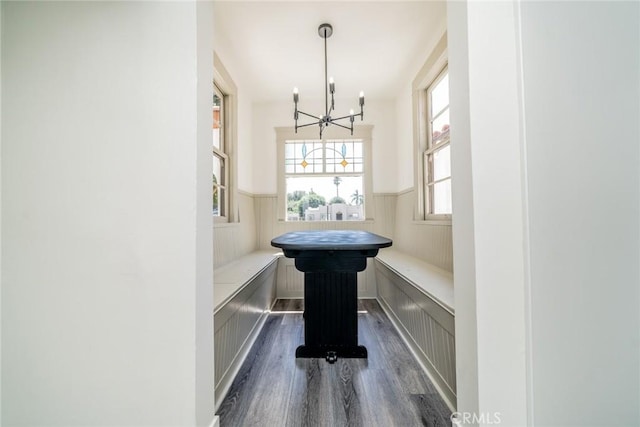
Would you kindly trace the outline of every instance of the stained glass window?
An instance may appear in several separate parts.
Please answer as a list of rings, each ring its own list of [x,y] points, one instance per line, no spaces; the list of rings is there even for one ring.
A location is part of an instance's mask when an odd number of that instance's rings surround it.
[[[287,141],[285,144],[285,174],[291,174],[323,173],[323,162],[322,141],[308,141]]]
[[[342,139],[338,140],[284,140],[286,193],[287,197],[287,221],[343,221],[364,219],[364,160],[363,139]]]
[[[285,142],[285,174],[319,174],[362,173],[364,161],[363,156],[363,140],[351,140],[289,140]]]

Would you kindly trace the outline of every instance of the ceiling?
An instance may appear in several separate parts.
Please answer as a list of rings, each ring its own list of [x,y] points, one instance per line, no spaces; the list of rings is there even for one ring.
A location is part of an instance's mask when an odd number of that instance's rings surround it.
[[[292,101],[292,87],[299,87],[301,106],[306,98],[324,98],[324,40],[318,34],[318,26],[325,22],[333,25],[333,35],[327,39],[328,63],[328,74],[335,78],[336,98],[353,99],[356,108],[359,91],[363,90],[367,99],[394,99],[400,85],[409,81],[426,58],[427,53],[446,26],[446,4],[441,1],[424,1],[365,2],[361,1],[295,1],[273,2],[218,1],[214,2],[215,35],[214,44],[223,61],[232,61],[236,70],[243,70],[243,87],[248,86],[254,101]]]

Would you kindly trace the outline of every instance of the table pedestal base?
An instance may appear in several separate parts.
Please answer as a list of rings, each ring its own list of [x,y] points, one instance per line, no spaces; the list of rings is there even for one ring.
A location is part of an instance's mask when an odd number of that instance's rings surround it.
[[[326,346],[317,346],[301,345],[296,349],[295,358],[325,358],[328,362],[332,363],[336,361],[338,357],[347,358],[368,358],[368,353],[366,347],[360,345],[347,347],[340,347],[328,345]]]
[[[305,272],[305,310],[304,314],[305,328],[305,344],[297,348],[296,357],[311,358],[324,357],[332,364],[338,357],[353,358],[367,358],[367,348],[358,344],[357,297],[357,271],[316,271],[314,272]]]

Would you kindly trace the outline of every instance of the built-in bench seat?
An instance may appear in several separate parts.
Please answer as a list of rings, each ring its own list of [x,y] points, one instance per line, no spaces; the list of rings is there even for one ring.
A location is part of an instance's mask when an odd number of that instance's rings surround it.
[[[215,392],[216,402],[221,403],[223,398],[259,332],[275,299],[277,262],[281,253],[275,250],[256,251],[243,256],[214,270],[214,312]]]
[[[455,342],[455,310],[452,273],[403,252],[390,248],[381,250],[375,259],[378,299],[383,307],[418,359],[423,365],[447,402],[453,410],[456,405]]]
[[[390,249],[385,249],[380,251],[376,258],[380,262],[399,276],[422,292],[423,292],[448,311],[454,314],[454,305],[453,274],[447,271],[412,256],[396,250]]]
[[[214,313],[226,304],[257,276],[271,265],[277,262],[282,253],[276,250],[262,250],[252,252],[214,270]]]

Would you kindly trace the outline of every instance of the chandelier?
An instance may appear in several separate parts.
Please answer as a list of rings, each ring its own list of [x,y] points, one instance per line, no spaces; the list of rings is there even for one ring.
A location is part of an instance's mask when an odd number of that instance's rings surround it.
[[[332,117],[331,113],[335,110],[334,103],[335,84],[332,76],[327,79],[327,40],[332,34],[333,30],[331,24],[324,23],[319,26],[318,31],[320,37],[324,39],[324,53],[325,75],[325,115],[317,116],[306,113],[298,109],[299,94],[297,86],[293,90],[293,97],[295,109],[294,113],[295,127],[295,133],[300,128],[309,126],[318,125],[320,129],[320,138],[322,138],[323,130],[331,124],[350,130],[353,136],[353,129],[354,117],[359,116],[363,120],[364,94],[361,90],[359,97],[360,112],[355,115],[352,108],[348,115],[340,117]],[[299,115],[303,115],[315,120],[307,124],[298,125]],[[337,122],[348,118],[351,126],[346,126]],[[329,105],[329,93],[331,96],[331,102]]]

